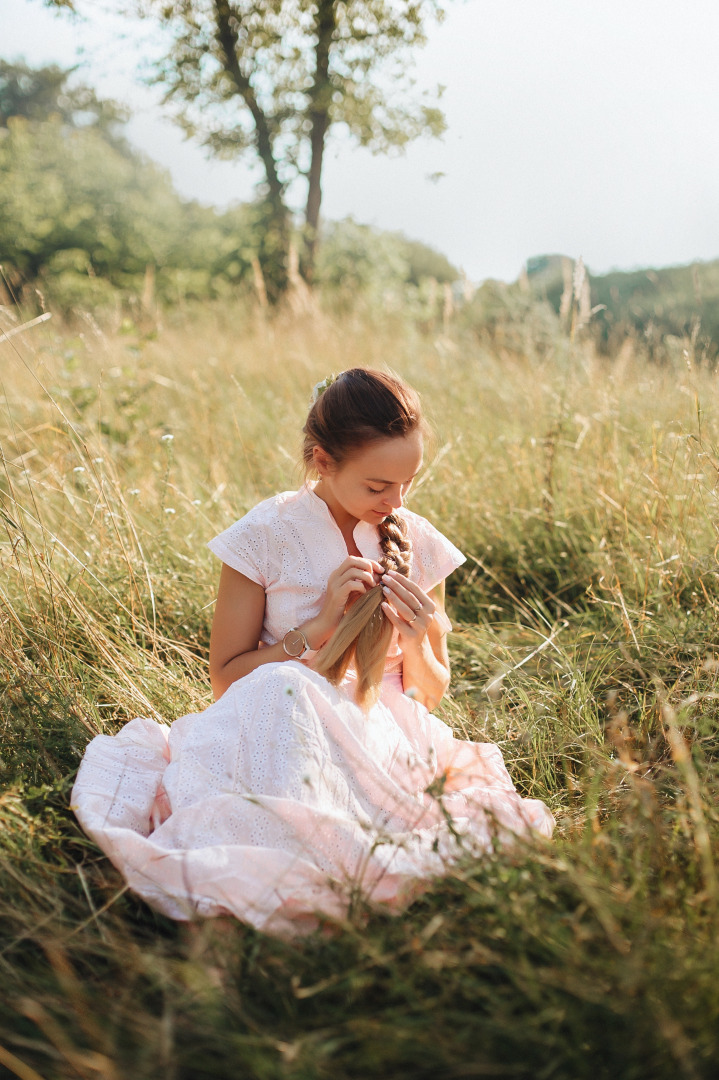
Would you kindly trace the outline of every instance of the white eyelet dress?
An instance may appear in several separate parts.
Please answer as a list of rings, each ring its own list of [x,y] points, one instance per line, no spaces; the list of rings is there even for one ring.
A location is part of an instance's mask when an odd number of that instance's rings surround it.
[[[310,932],[326,921],[345,917],[356,895],[399,912],[433,876],[445,874],[459,855],[481,856],[517,834],[551,836],[555,821],[544,803],[518,796],[497,746],[455,739],[449,727],[403,691],[400,652],[392,641],[380,701],[366,714],[353,701],[351,676],[337,689],[301,660],[263,665],[230,686],[220,699],[200,713],[183,716],[168,726],[141,717],[128,722],[116,736],[97,735],[87,747],[72,794],[72,805],[81,824],[123,874],[130,887],[158,910],[178,920],[230,914],[266,932],[285,937]],[[329,575],[348,557],[345,542],[326,504],[307,486],[264,501],[210,542],[209,547],[227,564],[264,586],[267,604],[260,644],[269,645],[319,613]],[[465,560],[461,553],[426,519],[402,509],[413,547],[411,578],[428,592]],[[359,521],[353,537],[363,556],[377,559],[381,555],[376,527]]]

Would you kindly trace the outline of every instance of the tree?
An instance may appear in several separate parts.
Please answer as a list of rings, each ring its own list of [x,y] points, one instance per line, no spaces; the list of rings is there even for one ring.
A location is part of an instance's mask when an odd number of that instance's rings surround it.
[[[262,189],[268,205],[268,255],[275,254],[276,291],[281,291],[285,282],[283,267],[291,233],[288,189],[300,179],[306,183],[302,271],[312,281],[320,217],[324,152],[331,129],[339,126],[361,145],[379,153],[399,149],[421,134],[437,135],[444,130],[444,118],[433,97],[414,101],[407,62],[412,48],[424,45],[426,23],[443,15],[445,0],[125,0],[140,16],[157,20],[170,45],[157,65],[156,80],[165,87],[165,100],[186,132],[215,153],[228,157],[254,152],[263,172]],[[81,6],[83,0],[45,0],[52,5],[70,8]]]
[[[114,101],[98,99],[93,89],[83,84],[67,86],[75,69],[64,69],[56,65],[48,65],[38,68],[32,68],[21,62],[11,63],[0,59],[0,127],[7,128],[9,119],[19,117],[32,121],[45,121],[53,116],[73,129],[92,127],[99,128],[107,139],[119,147],[127,149],[127,145],[118,132],[118,127],[128,119],[125,110]]]

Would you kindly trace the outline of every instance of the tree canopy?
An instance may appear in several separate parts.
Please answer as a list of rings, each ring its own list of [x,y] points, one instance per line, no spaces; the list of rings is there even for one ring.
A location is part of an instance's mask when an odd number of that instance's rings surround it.
[[[327,137],[334,126],[375,153],[399,149],[420,135],[438,135],[444,128],[444,118],[435,101],[439,94],[415,96],[410,71],[411,51],[425,43],[427,22],[443,17],[444,0],[129,0],[130,6],[140,16],[157,20],[169,44],[156,69],[156,80],[164,86],[166,104],[187,133],[223,157],[253,153],[263,172],[261,191],[271,211],[268,221],[267,262],[280,292],[283,285],[283,269],[290,233],[289,189],[304,180],[306,190],[303,268],[308,280],[313,276],[322,194],[322,170]],[[55,6],[82,8],[83,0],[46,0]]]

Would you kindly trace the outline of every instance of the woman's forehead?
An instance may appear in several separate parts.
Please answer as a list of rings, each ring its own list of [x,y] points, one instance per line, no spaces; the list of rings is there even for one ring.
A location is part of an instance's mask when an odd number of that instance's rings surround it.
[[[377,440],[363,447],[350,457],[350,461],[355,471],[360,472],[364,479],[387,483],[402,483],[413,477],[419,470],[422,464],[423,444],[421,433],[414,432],[409,435]]]

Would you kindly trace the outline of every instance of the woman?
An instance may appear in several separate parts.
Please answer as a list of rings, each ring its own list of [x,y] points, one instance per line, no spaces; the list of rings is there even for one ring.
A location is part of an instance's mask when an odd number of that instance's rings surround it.
[[[97,736],[87,749],[72,796],[79,821],[125,875],[130,886],[167,915],[180,919],[229,913],[268,932],[286,935],[314,930],[322,920],[343,917],[356,894],[398,910],[434,875],[444,873],[461,853],[481,854],[517,834],[551,834],[555,820],[541,801],[522,799],[515,791],[497,746],[456,740],[447,726],[431,714],[450,683],[443,581],[465,558],[434,526],[402,505],[421,464],[424,428],[417,393],[394,376],[357,367],[319,385],[305,425],[304,461],[308,479],[301,489],[267,499],[209,543],[223,563],[210,647],[210,674],[216,701],[206,711],[177,719],[169,729],[150,720],[134,719],[116,736]]]

